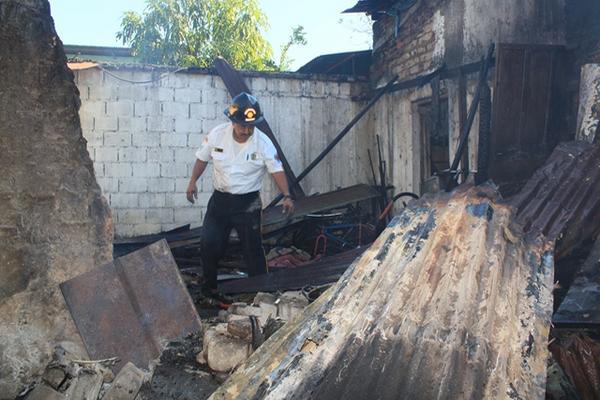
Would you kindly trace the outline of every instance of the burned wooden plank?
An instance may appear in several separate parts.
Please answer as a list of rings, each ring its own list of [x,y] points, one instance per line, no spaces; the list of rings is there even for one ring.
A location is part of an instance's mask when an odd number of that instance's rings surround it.
[[[90,357],[98,360],[117,356],[120,361],[114,366],[115,373],[129,361],[142,368],[146,367],[149,361],[157,357],[165,343],[201,329],[201,323],[192,301],[180,276],[166,241],[162,240],[149,246],[60,284],[63,295]]]
[[[551,295],[553,266],[552,245],[543,240],[523,241],[520,233],[508,231],[513,209],[501,203],[491,187],[461,188],[452,194],[441,194],[411,204],[396,218],[365,253],[351,265],[335,286],[308,307],[300,319],[286,325],[273,336],[213,394],[212,399],[263,398],[315,399],[320,398],[364,399],[433,398],[497,398],[501,397],[542,399],[545,393],[547,342],[552,308]]]

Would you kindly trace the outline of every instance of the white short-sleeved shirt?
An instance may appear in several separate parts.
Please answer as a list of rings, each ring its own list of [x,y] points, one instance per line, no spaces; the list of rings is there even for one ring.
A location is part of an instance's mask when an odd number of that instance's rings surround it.
[[[217,126],[205,137],[201,146],[196,153],[197,159],[207,162],[213,161],[213,185],[216,190],[227,193],[238,194],[248,193],[260,190],[265,172],[273,173],[283,171],[283,167],[273,143],[264,133],[255,128],[254,133],[248,140],[243,148],[237,155],[234,148],[233,127],[231,123],[226,123]]]

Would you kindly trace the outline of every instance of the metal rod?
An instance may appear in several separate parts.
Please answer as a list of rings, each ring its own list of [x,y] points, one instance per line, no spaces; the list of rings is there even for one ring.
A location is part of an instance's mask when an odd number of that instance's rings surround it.
[[[333,140],[297,177],[294,182],[290,182],[290,186],[296,185],[314,169],[322,160],[337,144],[350,130],[364,115],[391,87],[397,79],[397,75],[395,75],[385,86],[380,89],[374,97],[370,100],[368,104],[364,107],[359,112]],[[280,194],[266,207],[268,208],[278,203],[284,196]]]
[[[479,103],[483,83],[487,80],[487,76],[494,50],[494,44],[491,44],[484,62],[482,59],[481,71],[479,77],[479,82],[472,102],[468,113],[467,120],[461,135],[458,147],[457,148],[453,162],[450,168],[450,175],[455,174],[451,179],[456,183],[457,176],[455,172],[457,169],[464,150],[468,141],[469,134],[472,126]]]

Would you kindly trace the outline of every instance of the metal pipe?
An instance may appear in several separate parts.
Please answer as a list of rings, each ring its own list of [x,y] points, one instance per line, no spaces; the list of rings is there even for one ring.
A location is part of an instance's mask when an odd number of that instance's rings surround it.
[[[294,181],[290,183],[290,186],[296,185],[314,169],[322,160],[337,144],[350,130],[364,115],[392,86],[397,78],[397,74],[383,87],[377,93],[369,102],[346,126],[320,154],[300,173]],[[266,207],[268,208],[278,203],[284,196],[280,194]]]

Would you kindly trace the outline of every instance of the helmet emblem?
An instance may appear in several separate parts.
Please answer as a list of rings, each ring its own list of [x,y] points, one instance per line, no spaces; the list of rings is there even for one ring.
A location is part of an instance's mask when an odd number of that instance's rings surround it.
[[[233,104],[229,106],[228,111],[229,115],[231,116],[235,114],[237,112],[238,108],[235,104]]]
[[[256,118],[256,110],[253,108],[247,108],[244,113],[245,121],[248,122],[254,121]]]

